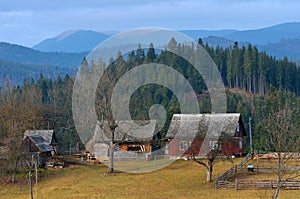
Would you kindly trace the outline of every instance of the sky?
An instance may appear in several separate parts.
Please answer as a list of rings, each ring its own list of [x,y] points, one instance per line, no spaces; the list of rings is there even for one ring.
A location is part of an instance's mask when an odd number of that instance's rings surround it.
[[[136,28],[147,27],[159,27],[177,30],[196,29],[207,29],[211,30],[230,29],[236,29],[241,30],[261,28],[287,22],[300,22],[300,1],[296,0],[198,0],[110,0],[53,0],[49,1],[33,0],[11,0],[0,2],[0,41],[23,45],[29,47],[34,45],[45,39],[53,37],[65,31],[81,29],[100,31],[122,31]]]

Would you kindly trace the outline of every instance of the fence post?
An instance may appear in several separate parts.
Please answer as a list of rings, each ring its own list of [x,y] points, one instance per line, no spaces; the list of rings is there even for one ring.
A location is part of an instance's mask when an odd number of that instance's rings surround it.
[[[273,188],[272,179],[271,181],[270,179],[270,185],[271,191]],[[277,186],[278,186],[278,185],[277,184]]]
[[[235,180],[235,190],[238,190],[238,181],[236,177]]]

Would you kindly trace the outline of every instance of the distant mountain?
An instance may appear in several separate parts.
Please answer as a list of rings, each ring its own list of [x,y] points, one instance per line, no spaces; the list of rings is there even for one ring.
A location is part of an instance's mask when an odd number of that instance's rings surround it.
[[[259,29],[251,30],[245,30],[241,31],[232,29],[224,30],[180,30],[179,32],[185,34],[195,40],[212,36],[221,37],[233,41],[238,41],[249,42],[253,44],[266,45],[272,43],[277,43],[284,39],[300,39],[300,22],[294,22],[292,23],[285,23],[277,25]],[[94,31],[86,30],[72,30],[61,33],[53,38],[47,39],[34,46],[33,45],[33,49],[50,52],[82,52],[91,50],[98,44],[109,37],[112,33],[113,34],[117,33],[117,31],[112,31],[103,33]]]
[[[50,65],[67,67],[74,66],[79,66],[83,58],[83,57],[87,55],[87,52],[79,53],[73,53],[51,52],[42,52],[25,47],[19,45],[0,42],[0,58],[2,59],[24,64],[45,65]]]
[[[40,73],[42,73],[44,77],[55,79],[59,73],[62,76],[67,75],[65,74],[75,75],[80,65],[83,58],[88,53],[74,53],[42,52],[25,47],[19,45],[0,42],[0,87],[4,87],[6,79],[9,79],[11,85],[18,85],[22,84],[23,80],[32,77],[36,81]]]
[[[297,62],[298,63],[300,63],[300,39],[284,39],[279,42],[261,46],[259,46],[259,49],[262,51],[266,51],[267,54],[274,56],[277,58],[284,58],[285,56]]]
[[[295,22],[291,23],[285,23],[269,27],[253,30],[237,31],[223,36],[225,38],[236,41],[246,41],[252,43],[252,44],[265,45],[272,43],[276,43],[281,41],[283,39],[300,39],[300,22]]]
[[[82,52],[89,51],[94,48],[98,44],[108,38],[109,36],[110,35],[98,32],[86,30],[74,30],[70,31],[67,31],[53,38],[47,39],[32,47],[33,49],[41,51],[50,52],[69,52],[78,53]]]
[[[47,39],[34,46],[33,45],[33,49],[46,52],[72,52],[74,53],[90,51],[100,43],[109,37],[110,35],[118,33],[117,31],[113,31],[102,33],[93,31],[79,30],[72,30],[61,33],[53,38]],[[212,36],[223,37],[229,34],[236,32],[237,30],[197,30],[183,30],[179,31],[185,34],[195,40],[197,40],[201,37],[202,38]]]
[[[210,37],[208,36],[224,37],[231,34],[238,32],[238,30],[182,30],[178,32],[180,32],[187,35],[188,36],[195,40],[198,40],[199,38]]]
[[[231,40],[221,37],[213,36],[208,36],[210,37],[206,37],[202,39],[204,44],[208,43],[209,46],[216,48],[218,46],[223,48],[227,48],[234,45],[235,41]],[[239,47],[246,46],[250,45],[249,44],[248,42],[238,42]]]

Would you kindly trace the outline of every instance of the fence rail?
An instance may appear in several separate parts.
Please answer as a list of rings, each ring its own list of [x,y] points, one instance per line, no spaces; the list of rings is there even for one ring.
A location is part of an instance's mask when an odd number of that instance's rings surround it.
[[[241,168],[245,165],[251,160],[253,159],[253,155],[252,154],[248,154],[239,164],[235,165],[221,175],[216,178],[215,183],[215,188],[217,188],[219,180],[220,181],[228,181],[237,171],[237,170]]]
[[[237,165],[237,169],[239,169],[245,165],[251,160],[253,159],[253,154],[249,154]]]
[[[235,181],[234,182],[226,181],[220,181],[216,182],[216,188],[223,189],[227,189],[244,190],[263,189],[274,189],[278,187],[278,183],[276,181],[268,180],[259,180],[259,181],[244,179],[235,179]],[[284,181],[280,183],[281,188],[287,190],[300,190],[300,181]]]

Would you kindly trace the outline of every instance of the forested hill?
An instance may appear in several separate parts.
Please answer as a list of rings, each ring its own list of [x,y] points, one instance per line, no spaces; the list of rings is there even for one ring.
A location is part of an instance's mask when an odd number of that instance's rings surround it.
[[[83,57],[87,55],[88,53],[89,52],[76,53],[54,52],[43,52],[22,46],[14,44],[4,43],[6,42],[0,42],[0,57],[1,59],[10,61],[24,64],[45,65],[51,65],[63,67],[68,67],[79,66]]]
[[[19,45],[0,42],[0,87],[4,87],[6,80],[10,80],[10,84],[14,85],[18,85],[23,83],[24,79],[28,80],[32,77],[36,81],[41,73],[46,77],[54,79],[58,75],[63,76],[67,74],[74,75],[76,74],[81,62],[83,58],[87,53],[74,53],[52,52],[42,52],[25,47]]]
[[[300,67],[294,62],[290,61],[286,58],[282,59],[275,59],[275,57],[267,55],[265,52],[259,52],[258,49],[250,44],[246,47],[244,46],[240,48],[236,41],[233,46],[225,49],[218,47],[214,48],[207,45],[204,46],[207,51],[215,62],[219,69],[225,85],[230,88],[240,88],[255,94],[265,94],[269,89],[270,85],[272,85],[277,89],[293,92],[298,95],[300,94]]]
[[[67,67],[63,67],[51,65],[45,65],[27,64],[23,64],[5,60],[1,59],[0,60],[0,87],[4,87],[9,80],[9,85],[21,85],[25,82],[23,81],[28,81],[32,78],[33,80],[37,80],[42,73],[45,78],[57,79],[55,78],[59,75],[64,76],[68,74],[72,75],[72,76],[76,75],[77,71],[77,68]]]
[[[300,93],[300,70],[296,63],[288,60],[287,58],[279,59],[268,55],[264,52],[259,52],[257,47],[250,44],[245,47],[245,44],[234,43],[229,48],[212,47],[207,44],[203,44],[201,40],[199,40],[218,66],[226,87],[233,88],[237,87],[253,93],[264,94],[268,91],[270,85],[273,85],[275,88],[295,92],[298,96]],[[62,75],[68,74],[73,75],[77,72],[77,67],[69,67],[73,64],[78,66],[85,54],[83,53],[44,53],[20,46],[4,43],[0,43],[0,76],[1,80],[0,84],[3,88],[4,82],[8,77],[14,85],[22,83],[25,78],[28,80],[32,76],[36,81],[40,73],[43,73],[45,77],[53,78],[59,74]],[[158,61],[161,55],[156,55]],[[184,66],[182,66],[181,71],[184,71]],[[18,60],[16,61],[6,61],[8,60]]]

